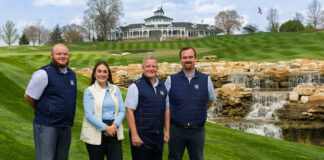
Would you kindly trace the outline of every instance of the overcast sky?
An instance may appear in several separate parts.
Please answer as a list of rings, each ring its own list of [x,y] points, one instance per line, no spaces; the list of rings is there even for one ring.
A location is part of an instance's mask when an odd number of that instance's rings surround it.
[[[249,23],[258,25],[259,29],[265,31],[267,27],[268,23],[266,19],[266,14],[270,8],[276,8],[279,12],[279,22],[281,23],[291,19],[297,11],[302,13],[305,17],[304,24],[306,24],[308,4],[313,0],[122,0],[123,6],[123,16],[118,24],[122,25],[136,23],[143,23],[145,18],[152,16],[154,11],[161,5],[167,17],[174,18],[173,22],[186,22],[201,23],[201,22],[213,25],[214,23],[214,17],[221,11],[228,9],[235,9],[244,19],[244,25]],[[74,23],[81,24],[84,10],[86,10],[86,4],[87,0],[0,0],[0,26],[4,25],[7,20],[13,21],[20,32],[25,26],[41,21],[46,28],[51,29],[57,24],[61,26]],[[258,14],[258,7],[262,10],[263,14]],[[318,0],[322,5],[323,10],[324,0]]]

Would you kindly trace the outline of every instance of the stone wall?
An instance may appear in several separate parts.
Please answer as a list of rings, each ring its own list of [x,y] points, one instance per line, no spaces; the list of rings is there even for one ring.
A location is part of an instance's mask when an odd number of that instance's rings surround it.
[[[316,87],[311,85],[300,85],[295,88],[294,88],[292,92],[289,93],[289,100],[286,104],[285,102],[284,107],[283,107],[277,110],[277,114],[280,119],[287,120],[299,120],[324,121],[324,85]]]
[[[245,75],[248,77],[257,77],[261,79],[261,83],[265,81],[263,80],[271,77],[271,80],[278,84],[278,87],[284,88],[288,87],[287,80],[288,82],[288,77],[302,73],[315,73],[324,74],[324,61],[314,60],[297,59],[292,61],[268,62],[228,62],[224,61],[214,62],[197,62],[196,66],[198,70],[211,76],[215,88],[219,88],[225,84],[230,83],[229,78],[230,76],[239,74],[241,75]],[[130,64],[127,66],[111,66],[114,81],[119,85],[126,87],[136,79],[140,77],[142,72],[141,64]],[[164,81],[168,76],[181,70],[181,64],[163,62],[159,64],[158,76]],[[91,75],[92,68],[86,68],[84,69],[75,69],[76,71],[83,74],[87,76]]]

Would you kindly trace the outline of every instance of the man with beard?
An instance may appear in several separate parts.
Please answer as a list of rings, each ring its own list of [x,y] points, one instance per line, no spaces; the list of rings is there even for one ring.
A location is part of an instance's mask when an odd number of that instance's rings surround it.
[[[169,151],[168,160],[181,160],[186,146],[187,148],[190,159],[199,160],[203,160],[203,152],[205,140],[205,126],[204,126],[207,116],[207,110],[212,104],[215,97],[214,88],[209,76],[196,70],[195,66],[196,60],[196,51],[191,47],[183,47],[180,51],[179,55],[183,70],[168,77],[165,84],[168,91],[167,105],[170,109],[171,118],[170,125],[170,132]]]
[[[69,63],[69,57],[68,48],[63,44],[56,44],[52,50],[51,57],[52,61],[47,65],[42,67],[33,74],[27,88],[24,96],[31,108],[35,109],[35,115],[33,123],[34,137],[36,156],[36,160],[67,160],[71,141],[71,128],[73,125],[75,113],[77,90],[77,82],[75,73],[67,67]]]

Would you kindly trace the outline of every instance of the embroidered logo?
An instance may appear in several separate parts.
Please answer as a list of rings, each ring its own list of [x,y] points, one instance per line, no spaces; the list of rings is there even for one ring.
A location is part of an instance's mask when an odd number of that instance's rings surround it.
[[[160,94],[163,95],[164,95],[164,93],[161,89]]]
[[[195,84],[195,89],[199,89],[199,85],[197,84]]]
[[[70,83],[73,87],[75,85],[73,80],[70,80]]]

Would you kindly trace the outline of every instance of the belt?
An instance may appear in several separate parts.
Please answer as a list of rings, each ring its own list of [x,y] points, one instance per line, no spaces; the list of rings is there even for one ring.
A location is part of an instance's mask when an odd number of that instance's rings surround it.
[[[180,128],[200,128],[204,126],[204,124],[198,125],[190,125],[192,124],[183,125],[172,123],[172,125],[173,125]]]

